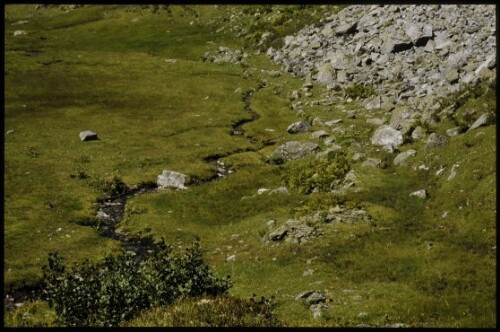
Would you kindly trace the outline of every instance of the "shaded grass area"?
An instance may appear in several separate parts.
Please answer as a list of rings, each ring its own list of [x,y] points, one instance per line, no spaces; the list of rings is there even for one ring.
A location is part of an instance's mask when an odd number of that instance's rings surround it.
[[[153,181],[163,169],[177,170],[199,178],[210,177],[215,171],[214,167],[203,162],[204,156],[244,147],[249,144],[244,138],[229,136],[231,123],[247,116],[240,95],[233,93],[236,85],[246,89],[255,83],[241,80],[241,68],[230,65],[216,66],[186,59],[181,51],[175,55],[183,56],[174,64],[166,63],[164,59],[126,46],[130,38],[139,38],[145,43],[151,43],[152,36],[148,32],[121,35],[126,52],[102,39],[106,34],[81,34],[79,30],[106,23],[112,27],[130,19],[128,12],[117,5],[110,9],[117,11],[112,25],[105,17],[80,24],[91,13],[103,13],[103,8],[92,6],[66,13],[51,9],[37,11],[23,27],[28,33],[20,38],[13,37],[14,26],[8,24],[23,18],[34,7],[9,6],[7,11],[5,61],[6,77],[5,128],[15,132],[5,137],[5,279],[4,288],[22,280],[34,283],[40,274],[40,266],[49,251],[59,250],[66,256],[76,260],[103,255],[110,250],[118,248],[118,243],[101,238],[94,229],[80,226],[73,222],[91,217],[94,209],[93,201],[100,194],[96,184],[117,175],[130,185],[143,181]],[[89,129],[98,133],[100,141],[81,143],[77,133]],[[27,56],[15,49],[29,50],[42,45],[42,52],[37,56]],[[192,33],[174,24],[171,29],[181,36]],[[152,19],[152,26],[165,23]],[[69,21],[74,22],[64,27],[57,25]],[[93,41],[81,42],[88,37]]]

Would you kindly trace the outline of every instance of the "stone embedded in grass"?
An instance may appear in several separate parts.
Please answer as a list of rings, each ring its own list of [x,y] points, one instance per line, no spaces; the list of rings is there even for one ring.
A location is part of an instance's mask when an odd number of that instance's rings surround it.
[[[163,174],[158,175],[157,180],[158,189],[172,188],[179,189],[186,189],[188,188],[184,186],[186,179],[186,175],[177,172],[165,170],[161,173]]]
[[[328,136],[329,135],[326,131],[322,130],[319,130],[314,132],[311,135],[312,138],[323,138]]]
[[[427,140],[425,147],[427,149],[444,146],[446,143],[447,145],[448,140],[446,137],[446,136],[436,133],[431,133],[433,134],[430,134]]]
[[[448,176],[447,181],[451,181],[456,175],[456,173],[455,168],[459,167],[459,164],[458,163],[453,165],[450,171],[450,175]]]
[[[373,97],[367,98],[363,101],[362,105],[365,109],[369,110],[378,109],[381,107],[381,98],[380,96],[377,96]]]
[[[366,121],[366,123],[379,126],[384,124],[386,121],[386,119],[378,118],[368,118]]]
[[[280,146],[269,155],[268,158],[270,162],[281,162],[285,160],[292,160],[301,158],[312,154],[319,150],[319,145],[311,142],[306,142],[302,143],[297,141],[290,141]]]
[[[297,220],[293,219],[289,219],[285,224],[270,230],[267,234],[263,236],[263,241],[270,243],[271,242],[280,242],[282,241],[295,243],[300,244],[309,240],[309,239],[318,237],[322,235],[320,231],[313,227],[307,225],[305,219]]]
[[[451,137],[459,135],[460,132],[459,131],[460,128],[459,127],[456,127],[446,130],[446,134]]]
[[[16,36],[26,35],[26,32],[22,30],[17,30],[15,31],[14,31],[13,35]]]
[[[96,217],[96,218],[100,220],[107,219],[110,217],[107,213],[101,210],[97,212]]]
[[[287,131],[288,133],[293,134],[302,132],[306,132],[310,130],[310,126],[308,122],[304,121],[297,121],[299,122],[292,123],[292,124],[288,126]]]
[[[425,136],[426,133],[424,128],[420,126],[418,126],[412,131],[411,135],[412,139],[417,140]]]
[[[276,220],[272,219],[271,219],[267,221],[266,224],[268,227],[272,227],[276,224]]]
[[[278,194],[276,193],[283,194],[289,194],[288,189],[286,187],[282,186],[283,187],[278,187],[274,189],[270,190],[269,194],[271,195],[272,194]]]
[[[406,164],[407,159],[415,155],[416,153],[416,151],[412,149],[399,153],[395,158],[393,162],[395,166],[401,166]]]
[[[482,114],[471,126],[467,131],[470,131],[479,127],[488,125],[494,122],[494,117],[487,113],[484,114]]]
[[[288,230],[287,226],[283,225],[271,231],[267,236],[268,239],[272,241],[280,241],[284,239],[286,237]]]
[[[364,167],[381,167],[382,165],[382,160],[377,158],[368,158],[363,162],[361,166]]]
[[[331,127],[337,124],[342,122],[342,119],[335,119],[325,122],[325,125]]]
[[[325,294],[321,292],[312,291],[311,289],[300,294],[296,297],[296,300],[300,300],[304,302],[310,306],[313,305],[326,302],[327,298]]]
[[[421,189],[421,190],[416,191],[410,194],[410,196],[417,197],[422,199],[426,199],[427,197],[427,193],[425,189]]]
[[[266,188],[260,188],[259,190],[258,188],[257,194],[261,195],[262,194],[265,192],[270,191],[270,189]]]
[[[359,152],[360,153],[355,153],[352,158],[353,161],[362,161],[366,158],[366,154],[365,153]]]
[[[395,148],[403,144],[403,136],[401,132],[395,129],[388,125],[382,125],[376,130],[371,139],[372,145],[378,145],[385,146],[389,145]]]
[[[87,141],[98,140],[98,138],[97,133],[93,132],[89,130],[85,130],[87,131],[80,132],[79,136],[82,142],[83,141]]]

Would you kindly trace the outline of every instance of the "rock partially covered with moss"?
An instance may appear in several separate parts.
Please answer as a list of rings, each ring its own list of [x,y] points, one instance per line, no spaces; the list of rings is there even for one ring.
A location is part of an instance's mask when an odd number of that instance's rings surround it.
[[[278,164],[285,162],[283,161],[298,159],[302,158],[315,153],[319,150],[319,145],[311,142],[306,142],[302,143],[297,141],[290,141],[280,146],[268,156],[268,162]]]

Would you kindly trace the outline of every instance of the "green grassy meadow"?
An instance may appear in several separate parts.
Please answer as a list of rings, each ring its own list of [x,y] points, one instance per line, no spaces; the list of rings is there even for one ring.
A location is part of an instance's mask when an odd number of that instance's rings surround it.
[[[153,180],[165,169],[187,174],[192,181],[211,178],[218,170],[202,159],[216,154],[235,171],[226,177],[192,186],[186,190],[151,193],[133,198],[127,204],[121,231],[151,235],[181,249],[199,236],[207,261],[219,276],[230,275],[233,281],[231,297],[275,296],[277,316],[289,326],[351,327],[360,325],[379,326],[401,323],[414,327],[494,327],[496,323],[496,125],[485,127],[454,137],[442,148],[425,151],[423,140],[403,145],[402,150],[413,148],[419,152],[403,167],[393,167],[391,157],[368,143],[375,127],[366,123],[367,115],[357,100],[328,106],[308,105],[303,109],[307,118],[343,119],[342,125],[353,130],[336,139],[351,155],[361,149],[369,157],[389,159],[386,169],[362,167],[360,161],[351,162],[360,191],[349,191],[341,197],[333,193],[256,194],[259,188],[278,188],[297,161],[276,165],[264,162],[267,155],[281,144],[292,140],[316,142],[325,150],[323,140],[310,138],[310,133],[290,135],[286,126],[301,119],[290,107],[290,92],[301,88],[303,81],[287,74],[272,78],[268,71],[280,68],[264,55],[250,51],[247,65],[205,63],[200,59],[204,52],[215,52],[218,47],[243,48],[241,39],[228,32],[215,33],[234,24],[227,17],[246,9],[250,13],[237,24],[255,25],[250,15],[257,6],[170,6],[170,12],[134,6],[88,6],[66,11],[53,6],[36,10],[34,5],[9,5],[5,7],[4,220],[4,293],[21,284],[36,285],[49,252],[57,251],[70,261],[97,260],[120,249],[120,242],[103,237],[92,227],[81,225],[81,221],[94,217],[100,183],[118,176],[129,186]],[[354,224],[336,223],[322,225],[323,236],[302,244],[284,243],[272,247],[261,240],[268,220],[275,219],[280,224],[301,214],[334,206],[338,200],[367,209],[373,220]],[[40,299],[4,314],[5,326],[56,326],[55,313]],[[283,24],[276,34],[288,34],[331,7],[306,6],[294,22],[280,16],[293,14],[285,9],[278,15],[275,8],[266,14]],[[244,92],[255,88],[250,106],[261,118],[242,127],[256,142],[230,134],[232,124],[249,117],[239,87]],[[319,317],[294,297],[309,289],[325,292],[331,300]],[[155,307],[124,326],[152,326],[172,323],[165,310]],[[497,106],[494,94],[487,93],[461,107]],[[78,133],[89,129],[99,134],[99,141],[80,142]],[[426,187],[430,198],[421,201],[408,194]],[[324,87],[315,84],[312,99],[330,94]],[[458,162],[457,175],[448,182],[451,167]],[[435,130],[445,131],[452,124],[441,122]],[[348,110],[356,111],[356,119],[345,117]],[[15,30],[26,30],[26,35],[13,36]],[[257,90],[261,80],[267,80],[267,86]],[[265,141],[275,141],[275,146],[265,146]],[[24,25],[12,25],[27,19]]]

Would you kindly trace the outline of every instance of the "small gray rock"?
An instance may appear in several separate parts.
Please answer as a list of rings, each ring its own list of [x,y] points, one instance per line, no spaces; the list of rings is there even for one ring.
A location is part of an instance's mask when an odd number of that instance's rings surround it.
[[[459,127],[456,127],[446,130],[446,134],[451,137],[459,135]]]
[[[411,149],[397,155],[394,160],[393,162],[395,166],[400,166],[406,164],[407,159],[415,155],[416,154],[416,150]]]
[[[294,123],[289,126],[288,125],[287,131],[288,133],[293,134],[302,132],[306,132],[310,130],[310,126],[308,122],[302,120]]]
[[[417,126],[412,132],[411,137],[415,140],[417,140],[425,136],[425,129],[423,127],[419,126]]]
[[[326,131],[322,130],[319,130],[314,132],[311,135],[312,138],[323,138],[329,136],[329,135]]]
[[[426,143],[425,148],[427,149],[444,146],[445,145],[447,144],[448,140],[446,137],[446,136],[436,133],[431,133],[433,134],[430,134]]]
[[[365,109],[370,110],[376,109],[380,109],[381,105],[381,97],[379,96],[373,96],[375,97],[367,98],[363,101],[362,105]]]
[[[342,119],[335,119],[325,122],[325,125],[329,127],[331,127],[337,124],[342,122]]]
[[[106,219],[110,217],[108,214],[101,210],[99,210],[96,215],[96,218],[100,220]]]
[[[96,133],[89,130],[81,132],[80,132],[79,136],[81,141],[87,141],[98,140],[98,137]]]
[[[270,232],[267,237],[272,241],[279,241],[283,240],[286,236],[288,232],[288,227],[284,225],[283,225],[279,227]]]
[[[381,159],[373,158],[368,158],[360,165],[363,167],[381,167],[382,163]]]
[[[427,193],[425,189],[421,189],[421,190],[416,191],[410,194],[410,196],[417,197],[422,199],[426,199],[427,197]]]
[[[365,153],[355,153],[352,158],[353,161],[361,161],[365,159],[366,155]]]

